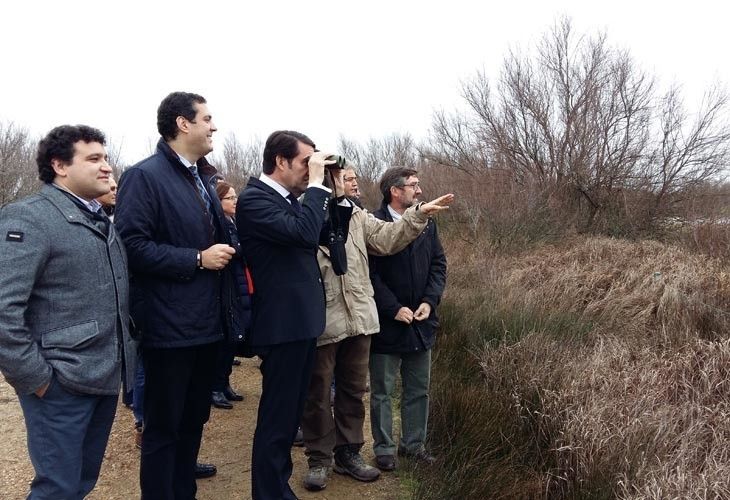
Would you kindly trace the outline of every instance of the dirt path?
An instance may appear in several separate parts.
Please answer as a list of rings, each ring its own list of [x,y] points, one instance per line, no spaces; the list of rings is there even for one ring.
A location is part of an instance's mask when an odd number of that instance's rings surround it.
[[[247,398],[242,403],[234,403],[234,410],[212,409],[211,418],[205,429],[199,461],[213,463],[218,467],[218,474],[212,478],[198,481],[198,499],[204,500],[250,499],[250,459],[253,433],[260,390],[260,377],[257,360],[243,360],[241,367],[234,367],[231,384]],[[0,487],[0,497],[4,500],[19,500],[25,497],[34,472],[27,456],[25,427],[15,392],[0,377]],[[139,498],[138,478],[139,454],[133,443],[133,420],[131,412],[120,403],[97,487],[88,498],[96,500],[126,500]],[[384,473],[378,481],[368,484],[358,482],[348,477],[333,474],[326,489],[317,493],[308,492],[301,486],[307,466],[303,448],[294,448],[292,454],[294,462],[294,473],[290,483],[296,494],[303,499],[335,500],[364,499],[374,500],[406,498],[394,473]],[[373,462],[369,422],[366,420],[364,456],[369,463]]]

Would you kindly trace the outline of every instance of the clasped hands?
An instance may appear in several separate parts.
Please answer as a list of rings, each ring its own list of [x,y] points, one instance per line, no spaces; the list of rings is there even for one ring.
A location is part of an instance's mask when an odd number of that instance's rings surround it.
[[[431,312],[431,307],[428,303],[422,302],[414,313],[409,307],[401,307],[398,311],[394,319],[410,325],[413,321],[422,321],[428,318]]]

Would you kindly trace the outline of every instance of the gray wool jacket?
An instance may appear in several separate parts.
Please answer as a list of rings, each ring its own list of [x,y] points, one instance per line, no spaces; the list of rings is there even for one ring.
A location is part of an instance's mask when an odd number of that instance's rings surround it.
[[[127,256],[123,245],[112,224],[106,237],[63,192],[51,185],[44,185],[38,193],[0,208],[0,370],[10,385],[20,394],[32,393],[50,381],[52,376],[65,387],[77,393],[99,395],[112,395],[118,393],[121,380],[122,355],[125,360],[127,382],[132,384],[136,362],[136,343],[129,335]]]

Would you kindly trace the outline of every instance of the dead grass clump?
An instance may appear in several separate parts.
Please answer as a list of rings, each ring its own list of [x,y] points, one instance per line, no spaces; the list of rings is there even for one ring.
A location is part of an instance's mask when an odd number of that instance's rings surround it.
[[[584,485],[612,485],[611,490],[620,498],[730,498],[730,477],[726,473],[730,449],[730,341],[710,342],[698,339],[676,351],[661,351],[648,347],[638,349],[621,340],[606,340],[599,343],[591,354],[576,359],[571,365],[572,376],[566,378],[564,386],[544,401],[545,413],[556,416],[561,423],[561,431],[554,448],[558,465],[556,477],[564,478],[574,492],[580,492]]]
[[[514,269],[505,276],[506,303],[525,304],[535,310],[547,312],[558,310],[572,313],[583,319],[597,324],[598,331],[628,337],[655,338],[658,342],[685,340],[684,336],[676,337],[680,333],[688,333],[709,339],[718,338],[729,331],[730,317],[727,312],[730,305],[730,275],[718,260],[653,241],[634,242],[607,238],[591,238],[573,242],[570,246],[548,247],[516,262]]]
[[[720,261],[656,242],[632,242],[592,237],[509,257],[490,247],[483,251],[449,241],[449,286],[440,310],[443,329],[434,356],[430,440],[439,458],[438,468],[418,472],[418,498],[637,498],[730,498],[730,475],[723,474],[730,460],[730,348],[727,311],[730,304],[730,277]]]

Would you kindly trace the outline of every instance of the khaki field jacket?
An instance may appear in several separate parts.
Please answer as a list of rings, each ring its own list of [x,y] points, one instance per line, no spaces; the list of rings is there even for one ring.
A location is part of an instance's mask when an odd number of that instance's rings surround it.
[[[338,342],[350,336],[376,334],[379,330],[378,314],[373,297],[374,293],[369,276],[368,253],[379,256],[392,255],[402,250],[424,230],[429,218],[419,210],[420,204],[405,211],[401,220],[396,222],[386,222],[378,219],[368,212],[357,207],[353,207],[346,247],[348,269],[346,275],[338,276],[333,271],[327,247],[320,246],[317,256],[324,284],[326,300],[326,326],[324,332],[318,339],[318,346]]]

